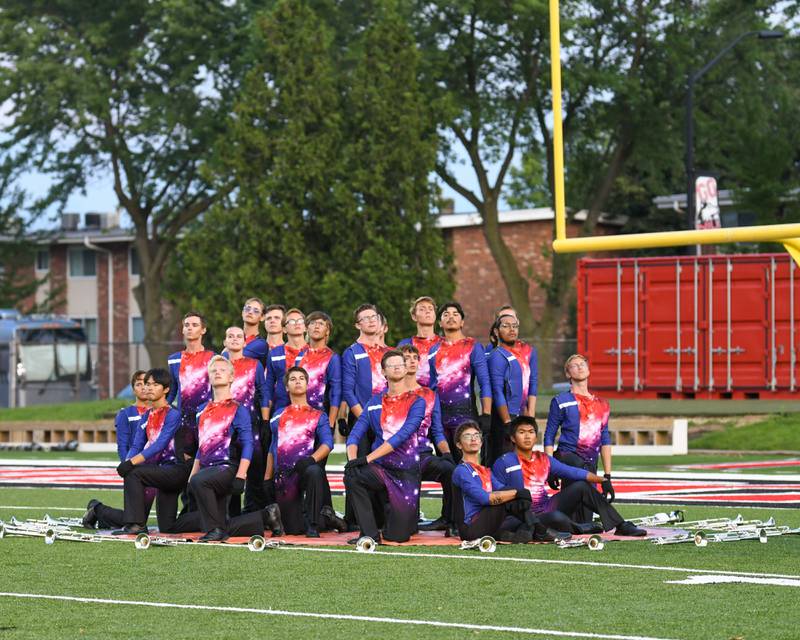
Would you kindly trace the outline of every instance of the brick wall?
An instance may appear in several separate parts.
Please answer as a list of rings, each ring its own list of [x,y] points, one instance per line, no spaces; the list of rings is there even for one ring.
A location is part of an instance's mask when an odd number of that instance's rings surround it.
[[[66,301],[67,292],[66,288],[67,268],[67,245],[52,244],[49,248],[50,254],[50,291],[54,293],[53,308],[53,312],[59,314],[65,314],[67,310]]]
[[[112,318],[111,337],[108,330],[108,255],[99,251],[97,258],[98,347],[97,366],[98,398],[107,398],[129,383],[129,301],[129,287],[128,244],[124,243],[103,245],[112,251]],[[113,367],[113,389],[109,390],[108,368],[110,357],[110,349],[113,349],[114,362]],[[108,342],[115,343],[109,347]]]

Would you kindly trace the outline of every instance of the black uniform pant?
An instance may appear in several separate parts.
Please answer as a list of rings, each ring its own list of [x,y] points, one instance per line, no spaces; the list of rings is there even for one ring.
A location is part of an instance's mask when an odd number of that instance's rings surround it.
[[[492,413],[491,429],[488,439],[484,441],[481,458],[483,466],[491,468],[495,461],[503,455],[513,449],[513,447],[508,434],[507,427],[494,407]],[[510,414],[510,419],[513,420],[518,414]]]
[[[165,530],[171,527],[177,516],[178,495],[185,488],[191,469],[189,462],[164,465],[143,464],[137,466],[124,478],[124,524],[134,524],[145,526],[150,506],[146,504],[146,489],[151,486],[159,490],[156,500],[156,511],[159,530]]]
[[[124,510],[115,508],[100,503],[95,506],[94,512],[98,519],[97,524],[98,528],[103,529],[118,529],[122,527],[126,524]],[[144,525],[148,518],[152,505],[156,498],[157,494],[156,488],[148,487],[144,493],[144,511],[145,515],[144,522],[140,523]]]
[[[276,498],[280,509],[282,522],[286,533],[290,535],[303,535],[310,526],[316,529],[323,528],[326,523],[320,512],[325,503],[327,480],[325,469],[317,464],[313,464],[306,468],[298,479],[299,483],[299,491],[296,498],[287,500],[276,484]],[[330,495],[329,487],[326,495]]]
[[[224,464],[201,468],[189,481],[189,490],[196,504],[202,530],[207,532],[216,529],[224,529],[226,522],[227,505],[231,492],[231,486],[236,474],[236,467],[229,464]],[[188,515],[193,512],[181,514],[181,517]],[[185,531],[197,529],[182,529]]]
[[[247,537],[255,535],[264,535],[265,531],[265,525],[261,511],[257,511],[237,516],[228,520],[221,528],[227,532],[230,536],[236,536]],[[163,531],[165,533],[183,533],[204,531],[204,527],[202,517],[199,510],[181,515],[169,530]]]
[[[530,513],[530,502],[516,499],[506,503],[484,507],[469,523],[465,523],[463,517],[459,519],[458,526],[460,538],[464,540],[474,540],[486,536],[498,537],[500,532],[504,530],[514,530],[524,523],[532,526],[535,520]]]
[[[265,455],[262,449],[261,439],[254,442],[251,463],[248,468],[244,494],[244,505],[242,509],[242,499],[238,496],[231,496],[228,507],[228,513],[230,517],[263,509],[267,504],[267,497],[263,490],[263,481],[265,470]]]
[[[615,528],[624,521],[621,515],[610,505],[605,497],[586,481],[578,481],[573,483],[553,496],[551,504],[555,505],[555,511],[535,514],[543,524],[558,530],[568,532],[573,531],[572,526],[573,521],[581,523],[591,522],[591,517],[587,520],[582,520],[575,518],[574,514],[582,510],[590,513],[599,513],[604,531]]]
[[[557,450],[553,453],[555,458],[564,464],[596,473],[597,469],[597,464],[585,460],[576,453]],[[576,522],[591,522],[593,514],[586,506],[581,505],[577,507],[574,513],[568,513]],[[584,481],[573,481],[562,478],[561,485],[562,489],[566,489],[573,484],[578,483],[584,483]]]
[[[449,461],[430,453],[422,453],[420,457],[421,480],[441,482],[443,492],[441,517],[449,523],[454,523],[452,508],[452,484],[451,480],[455,465]]]
[[[346,490],[362,535],[378,539],[383,527],[383,537],[388,540],[405,543],[417,530],[417,501],[419,482],[419,471],[390,471],[375,464],[369,464],[347,471],[344,478]],[[409,488],[416,480],[417,496],[407,495],[398,485],[387,487],[387,483],[392,481],[391,476],[395,476]],[[388,491],[392,491],[394,499],[390,498]]]

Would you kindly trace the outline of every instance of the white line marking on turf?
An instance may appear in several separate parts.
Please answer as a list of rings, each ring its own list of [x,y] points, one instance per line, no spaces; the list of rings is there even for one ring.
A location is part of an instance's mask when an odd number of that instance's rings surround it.
[[[425,553],[377,551],[365,553],[352,549],[344,549],[324,547],[307,547],[296,545],[283,545],[275,548],[282,550],[333,553],[358,554],[366,558],[376,556],[395,556],[421,558],[464,559],[482,561],[490,561],[583,566],[661,571],[673,572],[756,577],[763,578],[775,578],[800,579],[800,576],[792,575],[746,572],[664,566],[654,565],[644,565],[568,560],[559,560],[536,558],[499,557],[489,554],[477,554],[473,555],[457,554]]]
[[[768,578],[761,578],[741,576],[699,575],[693,575],[683,580],[665,581],[665,584],[678,584],[699,585],[712,584],[735,583],[745,583],[780,586],[796,587],[800,587],[800,579]]]
[[[0,510],[27,510],[50,511],[78,511],[82,512],[86,511],[86,508],[68,507],[57,507],[53,506],[47,507],[18,506],[10,506],[0,505]]]
[[[290,611],[275,609],[263,609],[239,607],[154,602],[39,594],[0,592],[0,597],[23,598],[99,604],[121,605],[198,610],[306,618],[331,619],[364,622],[369,622],[462,629],[478,631],[504,632],[531,635],[542,635],[563,637],[590,638],[609,640],[667,640],[647,636],[608,634],[585,632],[575,632],[519,627],[501,626],[382,617],[345,614]]]

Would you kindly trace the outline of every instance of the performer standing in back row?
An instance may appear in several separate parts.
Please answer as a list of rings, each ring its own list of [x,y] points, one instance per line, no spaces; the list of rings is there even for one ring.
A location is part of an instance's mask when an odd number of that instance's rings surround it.
[[[269,353],[266,374],[266,385],[271,415],[274,415],[288,404],[289,400],[283,380],[286,371],[300,361],[308,346],[305,339],[306,324],[303,312],[295,307],[286,312],[284,323],[284,329],[287,339],[286,343],[271,349]]]
[[[315,311],[307,316],[308,347],[296,361],[296,365],[305,369],[309,376],[307,398],[309,404],[316,409],[326,412],[331,426],[335,425],[341,400],[341,357],[327,345],[333,326],[331,319],[325,312]]]
[[[441,337],[435,333],[434,328],[436,320],[436,307],[434,299],[428,296],[422,296],[415,300],[410,310],[411,317],[417,326],[416,336],[399,341],[398,348],[410,343],[417,349],[419,356],[419,363],[416,374],[416,380],[422,387],[429,387],[431,382],[429,356],[433,347],[441,342]]]

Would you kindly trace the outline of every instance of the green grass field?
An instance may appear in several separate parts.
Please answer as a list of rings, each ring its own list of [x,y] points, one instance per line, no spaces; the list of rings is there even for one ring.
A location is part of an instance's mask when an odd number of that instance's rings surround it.
[[[494,555],[446,548],[382,547],[379,554],[336,553],[278,549],[256,554],[238,548],[186,547],[135,550],[132,544],[82,544],[63,541],[47,547],[41,539],[7,538],[0,541],[0,592],[77,597],[168,604],[250,608],[258,611],[194,610],[101,602],[71,602],[0,596],[0,638],[129,638],[133,637],[208,638],[276,637],[281,638],[437,638],[588,637],[609,637],[757,639],[798,638],[797,587],[756,584],[668,584],[697,573],[720,571],[778,574],[800,578],[800,536],[773,538],[765,546],[754,541],[711,545],[703,550],[692,545],[655,546],[645,541],[610,543],[598,554],[583,548],[562,550],[550,545],[500,546]],[[79,514],[93,495],[112,505],[121,506],[121,491],[100,491],[0,488],[0,518]],[[775,516],[781,524],[800,526],[800,511],[746,509],[747,518]],[[685,507],[687,518],[734,515],[738,509]],[[511,631],[435,627],[424,623],[439,621],[518,629]],[[673,508],[627,505],[620,510],[629,517]],[[343,615],[401,619],[406,622],[336,618]],[[438,504],[424,499],[422,509],[434,513]],[[328,619],[297,616],[312,613],[332,616]]]

